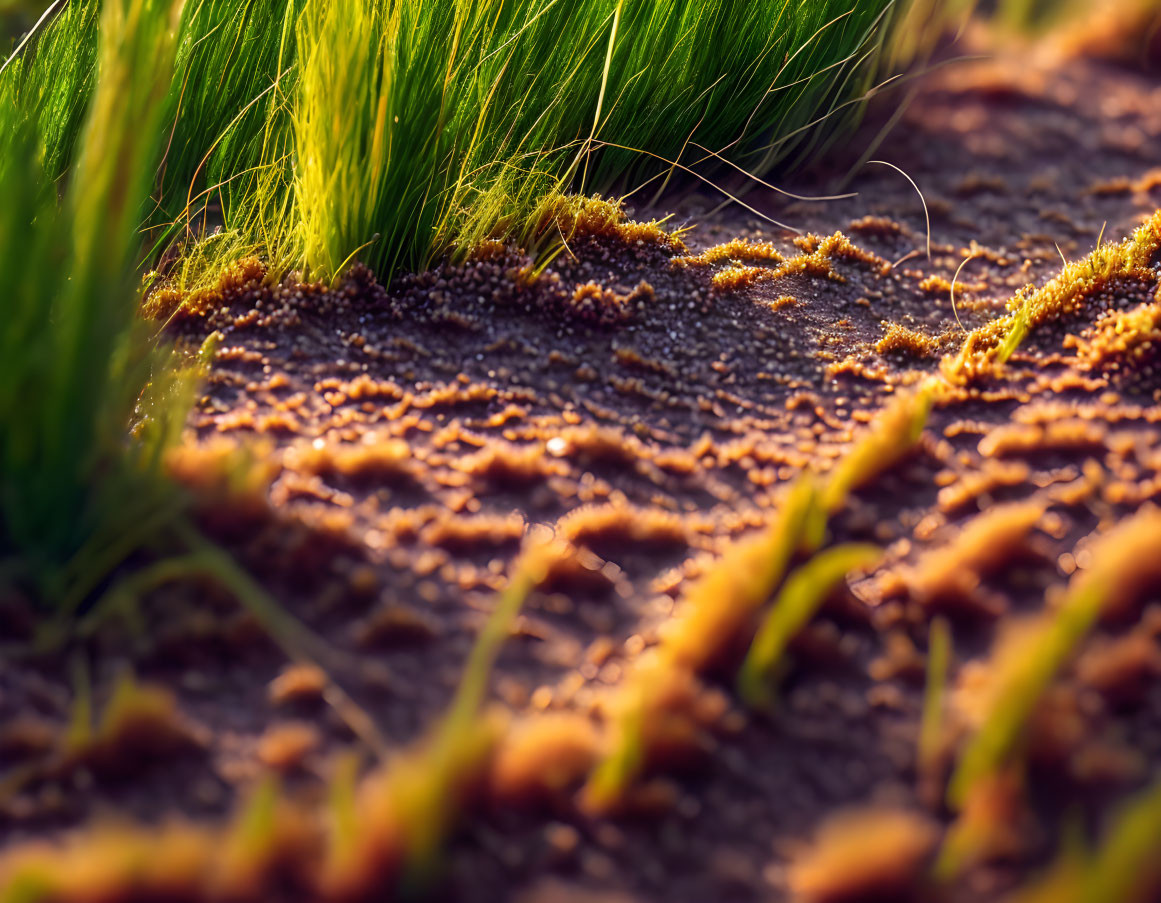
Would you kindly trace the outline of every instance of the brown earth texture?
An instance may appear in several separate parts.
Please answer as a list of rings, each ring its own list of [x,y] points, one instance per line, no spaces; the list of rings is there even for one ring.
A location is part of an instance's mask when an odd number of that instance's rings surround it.
[[[159,577],[61,652],[15,655],[0,671],[0,900],[384,899],[394,895],[468,901],[946,900],[1075,899],[1089,872],[1065,851],[1081,836],[1100,853],[1161,764],[1161,397],[1161,220],[1161,80],[1118,62],[1015,54],[954,62],[926,75],[875,157],[855,170],[841,151],[787,187],[802,195],[832,194],[846,173],[853,198],[804,202],[761,187],[725,208],[709,186],[620,218],[595,201],[563,218],[556,256],[487,247],[468,262],[380,285],[360,270],[338,287],[263,284],[260,264],[238,264],[199,310],[174,317],[172,333],[193,344],[221,335],[173,472],[195,495],[201,529],[233,555],[279,607],[263,614],[212,576]],[[490,612],[515,599],[478,716],[460,682]],[[807,604],[766,669],[745,655],[769,610],[786,611]],[[1125,899],[1158,899],[1148,854],[1117,871]],[[6,601],[7,639],[33,648],[35,626]],[[849,148],[866,148],[893,109],[874,111]],[[814,512],[791,529],[796,504]],[[1006,741],[994,728],[1017,713]]]

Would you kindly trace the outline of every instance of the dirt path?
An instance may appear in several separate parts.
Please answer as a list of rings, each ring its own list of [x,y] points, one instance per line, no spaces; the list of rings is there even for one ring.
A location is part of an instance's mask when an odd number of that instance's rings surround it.
[[[868,166],[852,181],[858,197],[819,205],[751,192],[747,204],[823,238],[840,229],[850,241],[801,241],[737,207],[707,215],[710,198],[685,197],[676,214],[699,221],[684,252],[642,231],[578,238],[539,275],[513,275],[529,261],[504,255],[400,281],[387,292],[360,278],[334,294],[298,288],[230,291],[223,308],[181,327],[191,337],[225,333],[179,469],[191,483],[213,483],[228,457],[225,440],[268,442],[270,514],[238,491],[211,527],[282,602],[338,652],[339,676],[394,749],[414,739],[446,706],[476,634],[506,577],[527,523],[551,525],[575,550],[529,600],[495,670],[493,696],[515,713],[592,712],[657,636],[687,584],[735,538],[768,521],[779,489],[805,467],[829,468],[889,398],[956,352],[962,340],[948,294],[957,266],[974,252],[957,281],[958,315],[968,330],[993,319],[1021,286],[1041,283],[1105,238],[1121,239],[1159,204],[1161,183],[1154,152],[1161,133],[1161,83],[1087,61],[1044,70],[1025,59],[957,64],[931,77],[876,156],[900,167],[921,186],[931,217],[932,258],[926,261],[923,210],[908,180],[888,166]],[[1082,359],[1066,336],[1090,337],[1102,313],[1152,301],[1154,284],[1123,280],[1067,318],[1034,331],[1000,380],[935,409],[917,454],[858,494],[831,522],[833,541],[868,540],[888,549],[884,565],[820,615],[800,639],[774,716],[744,714],[724,681],[705,692],[727,702],[703,737],[706,754],[682,774],[659,778],[655,813],[595,821],[578,813],[566,792],[537,807],[491,806],[469,819],[447,858],[449,899],[628,900],[785,899],[803,846],[827,817],[853,804],[913,812],[944,826],[952,815],[917,794],[916,759],[928,625],[937,611],[953,617],[955,712],[969,712],[979,664],[1012,614],[1038,610],[1084,561],[1085,538],[1134,512],[1160,488],[1156,357]],[[131,656],[138,677],[171,689],[183,718],[200,727],[182,754],[159,763],[151,748],[127,778],[86,767],[31,781],[3,799],[0,840],[50,836],[109,809],[150,821],[173,809],[193,817],[218,818],[266,768],[282,767],[294,792],[318,797],[334,754],[355,744],[348,727],[299,670],[297,690],[284,676],[285,657],[210,584],[160,594],[147,605],[148,637]],[[1060,812],[1073,804],[1091,824],[1148,776],[1161,754],[1161,692],[1143,680],[1157,666],[1155,650],[1109,683],[1072,675],[1069,734],[1030,775],[1028,826],[1016,847],[967,872],[949,896],[984,901],[1024,880],[1057,849]],[[67,722],[73,692],[59,661],[0,670],[0,724],[15,724],[0,755],[16,764],[19,743]],[[1038,513],[989,557],[965,548],[963,524],[1003,503]],[[110,630],[92,675],[99,708],[128,656],[125,635]],[[760,242],[705,264],[690,257],[739,236]],[[804,194],[831,190],[825,174],[792,186]],[[1134,625],[1102,633],[1103,643],[1140,635]]]

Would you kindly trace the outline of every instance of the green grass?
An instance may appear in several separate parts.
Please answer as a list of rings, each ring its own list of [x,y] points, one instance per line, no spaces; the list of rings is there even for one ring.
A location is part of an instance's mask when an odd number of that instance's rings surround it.
[[[1161,877],[1155,857],[1156,840],[1161,829],[1161,782],[1157,782],[1133,798],[1115,815],[1103,841],[1091,858],[1078,900],[1084,903],[1118,900],[1128,901],[1149,899],[1158,892]]]
[[[160,453],[180,422],[181,409],[164,396],[181,381],[137,316],[135,273],[138,260],[137,228],[151,183],[159,140],[161,115],[173,59],[172,27],[177,7],[168,0],[108,0],[101,15],[100,76],[79,132],[72,176],[60,201],[52,177],[54,130],[44,128],[43,110],[22,110],[8,83],[0,84],[0,197],[0,261],[10,302],[0,334],[0,550],[6,565],[40,594],[68,607],[75,606],[179,504],[160,472]],[[140,427],[141,441],[126,444],[126,431],[151,380],[157,405]],[[41,97],[71,119],[77,111],[46,81]],[[64,58],[41,56],[37,60],[52,71]]]
[[[542,583],[553,558],[561,549],[548,537],[534,530],[527,535],[521,552],[513,562],[509,582],[497,596],[494,607],[469,653],[456,693],[430,735],[414,751],[416,762],[402,765],[408,779],[396,782],[397,797],[394,801],[406,835],[407,881],[424,883],[435,865],[441,843],[456,816],[457,784],[464,782],[466,772],[477,766],[494,741],[495,732],[483,710],[492,671],[501,647],[511,634],[515,620],[529,595]]]
[[[296,658],[322,659],[325,651],[219,549],[199,534],[186,515],[186,498],[164,472],[164,454],[180,436],[201,362],[181,362],[157,339],[156,328],[139,318],[141,245],[139,226],[146,215],[164,142],[181,3],[177,0],[105,0],[100,17],[99,73],[74,142],[57,143],[62,131],[44,128],[44,106],[21,104],[21,80],[0,80],[0,252],[11,304],[0,327],[0,543],[0,581],[19,586],[58,617],[42,627],[40,642],[52,644],[77,625],[72,616],[90,601],[96,614],[110,609],[132,616],[135,595],[174,579],[214,578],[246,604],[274,638]],[[88,51],[75,47],[70,52],[39,54],[28,63],[64,73],[76,69],[69,60]],[[63,187],[49,161],[66,146],[73,163]],[[77,3],[53,23],[67,35],[86,18],[71,18],[82,6]],[[61,93],[46,82],[37,102]],[[131,576],[117,571],[136,555]]]
[[[148,221],[164,240],[192,222],[196,238],[204,212],[262,243],[275,240],[320,274],[333,275],[355,254],[384,274],[425,266],[436,257],[491,235],[525,238],[544,202],[559,190],[623,192],[684,166],[707,178],[722,174],[722,161],[760,175],[817,154],[860,114],[861,99],[882,75],[882,57],[902,5],[886,0],[794,0],[741,6],[721,0],[703,3],[536,0],[467,2],[460,0],[356,3],[346,0],[188,0],[182,17],[174,75],[166,98],[165,149]],[[95,53],[94,0],[73,0],[1,79],[27,113],[39,119],[48,170],[57,177],[74,158],[84,101],[91,93]]]
[[[1028,623],[1027,631],[999,639],[989,665],[991,685],[986,698],[986,708],[978,729],[967,739],[949,783],[947,801],[952,810],[966,812],[974,795],[1004,773],[1021,773],[1026,766],[1025,749],[1028,727],[1044,694],[1072,659],[1078,648],[1102,615],[1136,603],[1141,588],[1151,579],[1156,538],[1161,527],[1161,514],[1147,506],[1102,534],[1090,545],[1093,565],[1073,575],[1061,603]],[[957,875],[974,856],[981,840],[978,825],[967,818],[949,832],[935,869],[944,880]]]
[[[7,95],[20,114],[31,121],[42,146],[45,172],[53,179],[59,178],[68,164],[82,127],[89,99],[93,95],[97,60],[98,6],[92,3],[67,3],[48,23],[37,40],[9,62],[0,80],[0,93]],[[170,75],[163,73],[160,81],[167,82]]]
[[[1019,889],[1007,898],[1008,903],[1102,903],[1108,901],[1139,903],[1154,899],[1161,885],[1161,873],[1156,862],[1156,839],[1161,829],[1161,781],[1156,781],[1123,803],[1113,814],[1098,845],[1090,849],[1079,823],[1071,830],[1067,829],[1055,861],[1047,872]]]
[[[962,754],[949,786],[949,801],[954,808],[961,808],[977,782],[997,772],[1014,753],[1038,701],[1096,620],[1105,597],[1105,589],[1098,583],[1090,581],[1076,589],[1059,609],[1044,620],[1018,659],[1004,664],[994,663],[1002,689],[993,694],[995,702],[978,732],[972,737]]]
[[[666,674],[707,671],[721,652],[746,633],[749,622],[781,583],[797,552],[813,552],[823,540],[825,522],[814,475],[806,472],[785,490],[771,524],[756,534],[730,544],[719,561],[684,591],[677,615],[654,656],[625,679],[623,705],[615,716],[614,741],[590,776],[585,792],[586,805],[594,811],[608,811],[615,807],[645,767],[647,756],[647,721],[668,681]]]
[[[763,708],[772,701],[771,677],[788,645],[823,603],[828,593],[851,571],[871,566],[882,553],[871,545],[844,544],[818,552],[826,539],[828,519],[845,506],[852,492],[908,455],[919,441],[938,389],[931,379],[913,391],[901,392],[835,465],[822,482],[808,470],[783,494],[777,515],[765,531],[731,544],[718,562],[684,592],[678,614],[650,666],[627,678],[627,701],[617,718],[615,740],[594,771],[585,792],[586,804],[594,811],[608,811],[615,806],[646,763],[645,720],[666,671],[702,672],[747,629],[747,623],[780,586],[781,591],[760,626],[736,678],[740,694],[749,704]],[[799,553],[812,556],[783,582],[787,570]]]
[[[544,198],[555,190],[624,191],[677,161],[691,165],[713,151],[758,174],[822,144],[831,131],[806,125],[845,125],[858,107],[841,105],[866,91],[876,73],[875,56],[887,33],[890,5],[885,2],[733,4],[620,3],[610,0],[571,5],[560,0],[468,4],[437,0],[370,8],[347,0],[311,1],[298,29],[300,68],[295,113],[296,198],[300,208],[306,263],[330,275],[351,255],[378,236],[361,255],[381,272],[425,266],[435,257],[488,235],[519,236]],[[331,49],[349,24],[359,50],[337,55]]]
[[[819,552],[789,576],[761,625],[738,674],[739,695],[752,707],[767,707],[773,702],[775,673],[790,643],[822,605],[828,596],[850,572],[871,567],[882,557],[882,550],[875,546],[859,544],[843,544]]]
[[[947,695],[947,678],[952,656],[952,641],[950,625],[944,617],[937,617],[932,622],[929,629],[927,667],[918,747],[917,762],[922,777],[929,778],[937,771],[943,743],[945,699]]]

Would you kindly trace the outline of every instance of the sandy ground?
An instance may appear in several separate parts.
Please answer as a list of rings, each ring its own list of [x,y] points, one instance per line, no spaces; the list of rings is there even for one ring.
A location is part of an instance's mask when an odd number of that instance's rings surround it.
[[[1045,69],[1023,58],[959,63],[930,76],[876,156],[901,168],[921,187],[932,222],[929,261],[920,196],[894,168],[867,164],[849,182],[857,197],[823,203],[788,200],[764,189],[745,194],[754,210],[818,236],[847,235],[815,269],[723,287],[729,261],[700,266],[673,262],[736,237],[770,242],[788,259],[817,248],[746,209],[694,192],[664,208],[698,227],[684,237],[690,251],[614,236],[577,238],[536,277],[517,273],[530,262],[511,253],[397,281],[387,292],[362,275],[338,291],[239,288],[218,309],[179,328],[193,339],[219,328],[225,337],[193,420],[185,477],[203,481],[228,440],[256,441],[267,470],[252,511],[236,502],[203,515],[208,529],[333,650],[327,664],[395,749],[416,738],[449,702],[468,652],[530,524],[549,524],[576,552],[529,600],[494,672],[493,697],[514,713],[594,713],[680,603],[681,592],[729,542],[768,521],[779,489],[805,467],[829,468],[884,403],[962,343],[948,285],[967,256],[956,290],[958,317],[969,330],[999,315],[1018,288],[1044,281],[1104,238],[1120,240],[1158,206],[1161,82],[1106,64],[1079,62]],[[563,797],[540,807],[491,806],[471,815],[450,847],[441,891],[453,900],[785,900],[795,858],[829,815],[854,805],[907,810],[946,827],[952,815],[917,792],[916,757],[928,626],[935,611],[953,618],[952,687],[968,688],[1007,621],[1040,608],[1084,562],[1086,538],[1147,504],[1158,488],[1158,376],[1150,357],[1082,366],[1075,347],[1104,313],[1152,301],[1154,283],[1118,282],[1073,316],[1035,331],[996,386],[935,408],[917,453],[858,494],[830,523],[834,541],[867,540],[888,549],[883,565],[826,608],[800,639],[773,715],[750,715],[730,699],[694,767],[663,777],[664,803],[649,815],[592,820]],[[219,819],[266,769],[284,768],[291,792],[318,797],[335,753],[360,745],[337,712],[309,692],[288,700],[285,655],[209,581],[159,593],[145,604],[148,640],[112,626],[89,648],[98,710],[124,667],[172,692],[195,737],[179,751],[146,749],[126,775],[86,767],[22,780],[0,798],[0,844],[53,835],[110,811],[150,822],[175,809],[193,818]],[[1114,803],[1145,782],[1161,755],[1161,691],[1149,682],[1156,650],[1124,686],[1070,678],[1079,733],[1030,772],[1026,826],[1011,849],[972,869],[943,894],[954,900],[991,900],[1030,877],[1056,850],[1065,809],[1098,827]],[[0,668],[0,724],[11,725],[0,759],[16,770],[69,719],[75,687],[57,658]],[[956,551],[965,524],[1002,504],[1039,506],[1041,516],[983,565]],[[923,584],[924,566],[948,549],[967,589],[946,591]],[[830,193],[844,169],[843,156],[785,186],[803,194]],[[1146,615],[1101,632],[1102,643],[1140,634]],[[890,323],[903,327],[894,348],[880,344]]]

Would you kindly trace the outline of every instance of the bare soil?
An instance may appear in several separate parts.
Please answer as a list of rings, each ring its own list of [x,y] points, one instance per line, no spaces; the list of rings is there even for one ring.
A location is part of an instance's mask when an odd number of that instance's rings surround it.
[[[852,174],[849,200],[805,203],[756,189],[743,198],[757,212],[823,237],[841,229],[865,257],[834,256],[829,274],[801,273],[720,290],[712,281],[728,264],[676,267],[674,248],[610,236],[578,237],[535,278],[519,273],[532,262],[514,251],[398,280],[385,290],[362,272],[335,292],[290,284],[271,290],[244,283],[215,310],[178,328],[195,342],[217,329],[225,336],[193,418],[184,473],[203,487],[203,525],[334,652],[327,663],[394,749],[413,741],[448,704],[468,652],[530,524],[547,524],[587,552],[529,600],[492,677],[493,697],[515,712],[590,711],[656,637],[687,584],[728,543],[767,520],[775,492],[805,467],[828,468],[899,388],[937,367],[963,340],[947,287],[966,256],[955,292],[959,319],[968,330],[999,315],[1018,288],[1043,282],[1104,238],[1121,239],[1161,203],[1161,81],[1120,67],[1082,60],[1048,64],[1023,56],[955,63],[929,76],[875,156],[903,169],[921,188],[932,222],[929,260],[920,195],[897,170],[869,163]],[[1083,562],[1084,538],[1149,503],[1159,489],[1160,377],[1151,357],[1082,370],[1065,336],[1085,336],[1102,313],[1152,301],[1155,285],[1127,283],[1089,300],[1079,315],[1033,332],[998,385],[934,411],[917,453],[864,490],[830,523],[833,541],[872,541],[889,549],[883,566],[817,617],[800,641],[773,715],[749,715],[734,701],[697,766],[665,778],[666,804],[650,815],[592,820],[564,800],[546,808],[486,807],[468,817],[447,852],[440,891],[452,900],[788,900],[789,869],[826,818],[853,805],[913,809],[945,827],[953,816],[917,792],[916,756],[930,615],[910,582],[916,566],[953,543],[969,519],[1009,501],[1043,500],[1047,512],[1027,541],[950,605],[956,654],[950,684],[960,687],[1011,616],[1039,610]],[[84,768],[28,779],[0,797],[0,845],[53,836],[107,814],[152,822],[174,813],[219,820],[277,759],[279,727],[304,721],[317,735],[285,768],[292,793],[321,797],[334,754],[361,744],[322,699],[271,699],[287,658],[212,580],[159,592],[144,602],[142,634],[112,624],[87,647],[98,711],[127,663],[140,680],[169,688],[197,739],[179,752],[146,750],[125,774]],[[1118,801],[1145,784],[1161,757],[1161,693],[1149,664],[1123,697],[1076,683],[1081,733],[1054,762],[1029,772],[1030,817],[1021,848],[975,867],[941,895],[958,901],[995,900],[1051,861],[1068,811],[1098,828]],[[37,757],[15,741],[67,725],[75,691],[66,656],[0,667],[0,725],[9,725],[0,762],[15,769]],[[706,190],[661,205],[697,227],[684,238],[693,253],[738,237],[770,242],[793,258],[794,235]],[[221,502],[208,488],[224,440],[256,441],[269,470],[265,509]],[[832,193],[853,164],[841,154],[787,186],[799,194]],[[915,333],[894,350],[876,349],[889,323]],[[879,118],[848,143],[861,150],[883,125]]]

